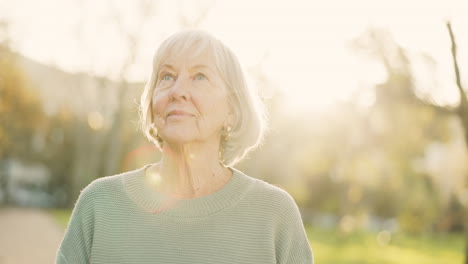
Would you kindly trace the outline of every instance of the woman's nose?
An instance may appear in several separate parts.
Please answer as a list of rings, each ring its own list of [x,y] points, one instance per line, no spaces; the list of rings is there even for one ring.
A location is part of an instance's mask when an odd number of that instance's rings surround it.
[[[182,75],[179,75],[174,84],[172,88],[170,93],[170,97],[176,100],[181,100],[179,99],[188,100],[190,97],[189,89],[190,87],[190,78],[187,76],[180,74]]]

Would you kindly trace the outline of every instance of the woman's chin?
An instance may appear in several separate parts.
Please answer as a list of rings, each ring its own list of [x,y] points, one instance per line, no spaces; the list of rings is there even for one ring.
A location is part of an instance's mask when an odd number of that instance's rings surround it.
[[[171,145],[176,145],[187,144],[193,142],[194,142],[195,139],[191,136],[187,135],[172,135],[170,136],[162,136],[163,140]]]

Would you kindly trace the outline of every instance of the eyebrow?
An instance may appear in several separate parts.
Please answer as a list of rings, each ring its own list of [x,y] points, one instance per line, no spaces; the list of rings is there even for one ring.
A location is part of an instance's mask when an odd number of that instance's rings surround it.
[[[161,68],[165,68],[164,67],[168,68],[172,70],[175,70],[174,67],[168,64],[165,64],[161,65]]]

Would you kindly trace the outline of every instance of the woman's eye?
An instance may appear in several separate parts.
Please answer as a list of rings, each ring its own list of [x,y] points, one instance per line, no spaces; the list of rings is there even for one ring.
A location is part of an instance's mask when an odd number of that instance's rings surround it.
[[[196,80],[206,80],[207,79],[206,75],[205,75],[202,73],[198,73],[195,77]]]
[[[173,76],[169,75],[171,74],[165,74],[167,75],[163,75],[163,78],[162,76],[161,80],[166,81],[170,81],[174,80]]]

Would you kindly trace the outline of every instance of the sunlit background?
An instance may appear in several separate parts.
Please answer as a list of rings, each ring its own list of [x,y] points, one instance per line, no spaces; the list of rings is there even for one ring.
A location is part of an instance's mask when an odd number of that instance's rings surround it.
[[[144,1],[0,0],[0,200],[0,263],[52,263],[72,209],[80,190],[96,178],[135,169],[158,160],[159,154],[138,130],[137,100],[151,71],[152,57],[159,43],[171,34],[185,28],[204,29],[220,39],[234,51],[243,65],[250,84],[257,89],[269,111],[270,129],[264,144],[237,167],[252,176],[278,185],[290,192],[300,207],[317,263],[467,263],[464,234],[468,234],[468,165],[467,161],[468,107],[460,103],[460,87],[468,87],[468,2],[461,0],[431,1],[337,1]],[[451,25],[457,49],[460,86],[457,86],[452,45],[447,23]]]

